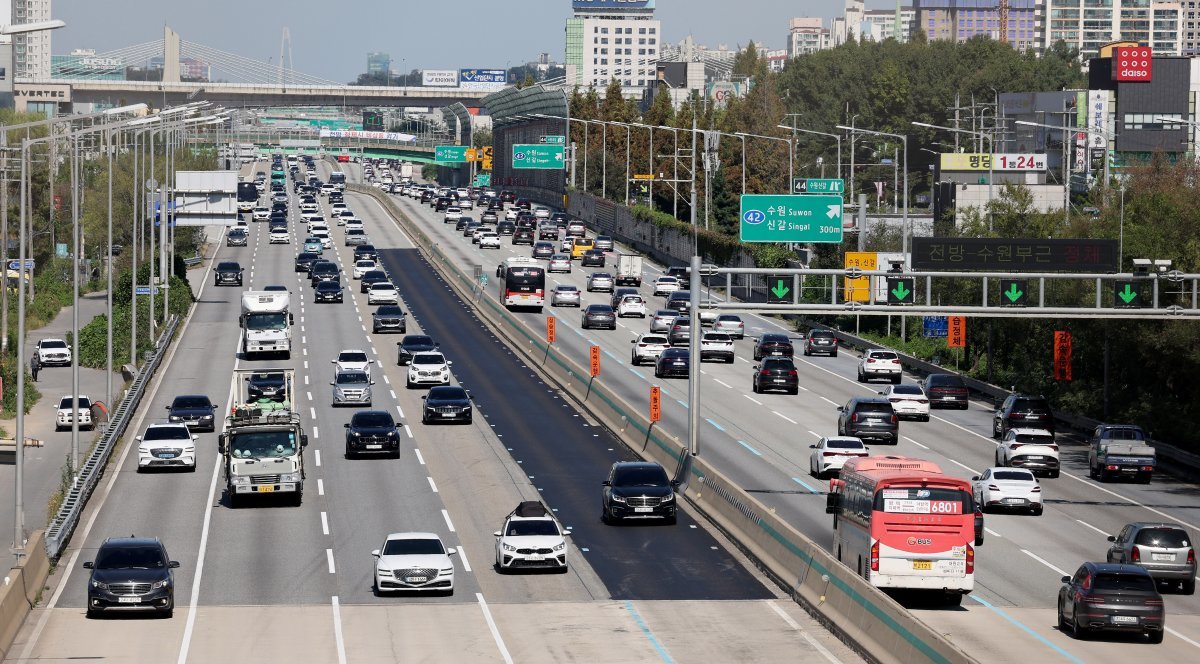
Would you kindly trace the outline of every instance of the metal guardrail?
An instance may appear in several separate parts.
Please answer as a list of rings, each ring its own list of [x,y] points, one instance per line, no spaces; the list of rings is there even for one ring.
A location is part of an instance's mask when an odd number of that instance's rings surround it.
[[[132,415],[139,406],[147,385],[157,370],[165,350],[173,338],[180,322],[178,316],[173,316],[168,323],[156,347],[148,356],[124,397],[112,414],[107,427],[79,470],[78,476],[47,528],[45,543],[48,556],[52,559],[57,558],[69,540],[95,487],[101,478],[116,442],[124,433]]]
[[[183,259],[184,264],[189,267],[200,264],[204,260],[203,256],[199,255]]]

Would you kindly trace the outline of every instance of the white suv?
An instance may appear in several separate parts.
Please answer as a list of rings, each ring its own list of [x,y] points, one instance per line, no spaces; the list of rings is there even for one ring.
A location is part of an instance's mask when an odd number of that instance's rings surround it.
[[[72,361],[72,352],[70,347],[63,339],[55,338],[47,338],[37,342],[36,352],[37,352],[40,365],[44,367],[56,365],[69,366]]]
[[[646,362],[654,364],[663,351],[670,347],[667,336],[662,334],[643,333],[636,340],[632,340],[633,347],[631,355],[631,363],[636,366]]]
[[[71,395],[61,397],[57,412],[55,430],[59,431],[71,428],[73,411]],[[76,398],[78,402],[79,424],[79,429],[93,429],[94,425],[91,415],[91,409],[92,403],[87,395],[80,395]]]
[[[452,363],[446,359],[441,352],[433,351],[427,351],[413,354],[408,367],[407,380],[407,388],[423,385],[450,385],[450,373],[449,368]]]
[[[995,456],[997,466],[1023,468],[1035,473],[1042,473],[1051,478],[1059,477],[1060,465],[1059,449],[1053,434],[1046,430],[1029,428],[1014,428],[1007,431],[996,449]]]
[[[554,569],[561,572],[567,572],[567,547],[565,537],[570,533],[564,530],[540,501],[524,501],[506,517],[503,529],[494,533],[496,540],[496,569],[501,572],[517,568]]]
[[[874,378],[885,378],[896,384],[900,383],[902,376],[902,368],[898,354],[893,350],[874,349],[865,351],[859,364],[857,374],[858,382],[864,383]]]
[[[183,467],[194,473],[196,466],[195,442],[199,436],[191,434],[187,426],[181,423],[155,423],[148,426],[144,434],[135,438],[139,442],[138,453],[138,471],[153,467]]]

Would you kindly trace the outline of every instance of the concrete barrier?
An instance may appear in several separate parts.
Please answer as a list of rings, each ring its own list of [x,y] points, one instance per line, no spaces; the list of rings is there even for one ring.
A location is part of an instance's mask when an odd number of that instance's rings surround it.
[[[956,664],[974,660],[848,568],[701,459],[688,457],[684,443],[648,421],[649,394],[644,408],[629,403],[591,375],[582,358],[571,358],[529,331],[497,301],[480,296],[476,282],[454,265],[435,243],[386,196],[374,189],[349,184],[348,189],[373,196],[393,215],[443,277],[509,345],[519,352],[526,364],[537,367],[608,429],[616,433],[630,448],[676,472],[684,498],[730,536],[780,584],[789,588],[793,597],[833,631],[879,662],[932,662]]]
[[[42,592],[49,574],[50,567],[44,543],[44,531],[39,530],[32,534],[26,544],[26,551],[28,555],[9,571],[0,590],[0,661],[4,661],[15,638],[32,608]]]

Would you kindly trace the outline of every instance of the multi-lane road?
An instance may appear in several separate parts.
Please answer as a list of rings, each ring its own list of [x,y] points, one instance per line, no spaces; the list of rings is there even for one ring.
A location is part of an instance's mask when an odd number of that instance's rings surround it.
[[[1040,517],[1003,514],[987,515],[987,541],[978,553],[976,590],[960,609],[914,608],[918,616],[982,661],[1013,662],[1034,660],[1124,661],[1147,652],[1147,646],[1136,639],[1075,640],[1056,629],[1055,603],[1061,576],[1071,574],[1084,560],[1103,560],[1108,544],[1106,537],[1132,521],[1161,521],[1185,525],[1193,534],[1200,531],[1200,492],[1196,486],[1160,474],[1152,484],[1100,484],[1086,477],[1086,448],[1064,436],[1062,476],[1042,481],[1047,511]],[[862,385],[855,380],[858,356],[844,351],[836,358],[796,358],[802,386],[799,396],[751,393],[752,338],[759,333],[785,331],[775,319],[746,316],[747,340],[738,343],[735,364],[705,363],[702,370],[700,451],[703,456],[817,542],[831,542],[830,518],[824,513],[824,485],[808,475],[809,444],[836,432],[836,407],[855,397],[883,389],[880,384]],[[591,344],[603,348],[601,380],[636,408],[646,408],[650,384],[660,385],[663,391],[662,428],[685,440],[688,403],[686,380],[654,379],[652,368],[630,365],[630,341],[649,329],[646,319],[622,319],[615,331],[581,330],[578,310],[546,308],[544,314],[520,314],[532,337],[544,336],[546,315],[559,317],[558,345],[585,366]],[[994,463],[990,404],[973,401],[967,411],[935,411],[930,423],[902,422],[898,446],[875,446],[873,451],[919,457],[937,462],[949,473],[969,479]],[[462,271],[481,264],[488,273],[507,256],[529,256],[528,246],[512,246],[506,236],[499,251],[475,247],[428,207],[408,198],[393,196],[403,211],[425,230]],[[1167,633],[1163,646],[1152,646],[1155,656],[1187,660],[1200,657],[1200,597],[1166,593]],[[576,284],[583,293],[583,304],[607,302],[610,294],[585,292],[586,270],[575,264],[571,273],[548,275],[548,291],[559,283]],[[664,302],[643,285],[642,292],[651,311]],[[498,284],[491,283],[483,297],[497,297]],[[650,265],[644,285],[661,273]],[[357,177],[357,165],[347,168]]]
[[[28,619],[11,652],[15,661],[102,658],[152,662],[173,661],[671,661],[803,658],[855,662],[858,658],[769,583],[724,542],[685,512],[676,526],[607,527],[599,521],[600,483],[610,463],[632,457],[613,436],[576,410],[494,337],[440,279],[381,206],[364,195],[347,195],[347,201],[363,220],[410,313],[409,331],[432,334],[452,361],[455,380],[470,389],[479,404],[473,426],[420,425],[421,390],[404,390],[404,369],[395,365],[395,337],[368,334],[371,309],[347,273],[352,254],[336,228],[329,254],[343,267],[347,298],[344,304],[313,304],[310,285],[292,267],[305,231],[293,206],[290,246],[268,245],[264,224],[253,224],[248,248],[219,247],[216,258],[239,260],[246,269],[246,289],[283,284],[293,292],[296,348],[290,359],[244,360],[237,354],[240,288],[215,287],[205,271],[196,306],[133,428],[139,434],[178,393],[205,393],[228,412],[234,368],[294,367],[299,390],[296,403],[310,437],[305,498],[300,507],[269,503],[231,509],[222,489],[215,434],[200,434],[196,473],[138,473],[129,445],[117,456],[50,582],[41,606]],[[158,621],[135,615],[93,620],[84,617],[86,574],[81,568],[107,536],[159,536],[177,561],[175,618]],[[331,359],[343,348],[365,348],[376,361],[374,407],[392,410],[405,424],[401,459],[347,459],[343,456],[343,427],[353,410],[330,405]],[[453,597],[377,597],[372,588],[372,551],[390,531],[433,531],[458,550]],[[518,501],[541,497],[571,532],[568,574],[498,575],[492,567],[495,529]]]

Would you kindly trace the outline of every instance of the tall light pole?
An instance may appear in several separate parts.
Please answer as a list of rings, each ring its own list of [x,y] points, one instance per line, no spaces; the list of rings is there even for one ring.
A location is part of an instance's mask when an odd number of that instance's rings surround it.
[[[981,140],[986,137],[988,141],[988,147],[990,155],[988,162],[989,167],[988,186],[988,199],[987,212],[989,233],[993,230],[994,211],[993,194],[995,152],[994,139],[994,132],[987,132],[967,130],[915,121],[911,125],[927,128],[965,134],[974,136]]]
[[[1105,142],[1105,152],[1107,153],[1111,141],[1116,139],[1118,135],[1093,129],[1051,125],[1020,120],[1016,120],[1015,124],[1032,127],[1061,130],[1066,134],[1073,136],[1078,133],[1082,133],[1090,137],[1095,136],[1102,137]],[[1066,167],[1065,174],[1065,208],[1066,220],[1070,220],[1070,211],[1071,179],[1072,171],[1071,164],[1074,159],[1074,146],[1071,146],[1070,154],[1065,156]],[[1104,187],[1108,188],[1110,171],[1109,162],[1106,153],[1104,161]],[[1063,147],[1067,147],[1065,139]]]
[[[841,173],[842,163],[841,138],[839,134],[830,133],[783,125],[777,125],[778,128],[789,129],[795,132],[824,136],[834,138],[836,142],[837,150],[838,178],[842,177]]]
[[[754,134],[743,132],[735,132],[734,135],[740,137],[750,137],[783,142],[787,145],[789,158],[789,175],[787,188],[789,192],[791,188],[791,183],[794,177],[794,172],[793,165],[794,161],[793,156],[793,143],[791,139],[787,138]]]
[[[840,129],[890,137],[902,140],[903,148],[903,185],[904,189],[903,198],[903,253],[907,255],[909,251],[909,240],[911,233],[911,229],[909,225],[909,198],[908,175],[908,144],[906,135],[892,133],[838,125],[836,128]]]

